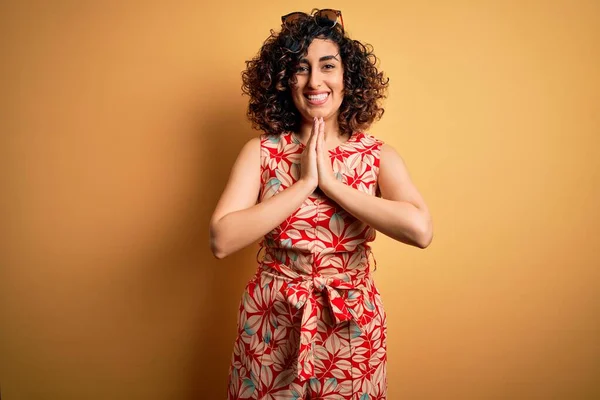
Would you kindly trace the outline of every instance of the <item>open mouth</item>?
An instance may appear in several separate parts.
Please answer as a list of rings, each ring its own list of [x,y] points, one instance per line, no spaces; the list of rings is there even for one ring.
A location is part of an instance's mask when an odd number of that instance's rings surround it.
[[[329,96],[329,93],[320,93],[318,94],[305,94],[304,96],[308,101],[309,104],[315,105],[319,105],[324,104],[327,100]]]

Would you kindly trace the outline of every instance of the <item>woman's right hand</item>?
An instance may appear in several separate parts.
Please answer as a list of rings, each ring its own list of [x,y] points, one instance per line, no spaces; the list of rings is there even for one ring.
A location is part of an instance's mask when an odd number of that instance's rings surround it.
[[[318,120],[315,116],[313,120],[313,125],[310,136],[301,156],[301,173],[300,180],[306,182],[316,189],[318,186],[318,177],[317,162],[316,145],[318,133]]]

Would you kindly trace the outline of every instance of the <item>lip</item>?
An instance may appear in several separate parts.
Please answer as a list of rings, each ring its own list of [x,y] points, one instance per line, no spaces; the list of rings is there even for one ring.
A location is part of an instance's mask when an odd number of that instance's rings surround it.
[[[330,96],[330,92],[324,91],[310,91],[304,93],[304,96],[308,103],[312,105],[321,105],[325,103],[326,103]],[[322,100],[317,100],[319,101],[314,100],[310,100],[309,95],[319,95],[321,94],[327,94],[327,96]]]

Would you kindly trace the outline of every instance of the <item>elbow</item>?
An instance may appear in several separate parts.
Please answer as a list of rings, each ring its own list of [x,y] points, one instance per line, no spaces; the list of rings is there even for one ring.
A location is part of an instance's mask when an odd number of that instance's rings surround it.
[[[228,254],[224,249],[222,244],[218,236],[215,232],[215,228],[211,225],[209,237],[210,243],[210,248],[213,255],[216,259],[221,259],[225,258]]]
[[[415,243],[418,248],[423,249],[427,248],[431,243],[433,239],[433,229],[431,220],[427,219],[418,230],[416,236]]]
[[[211,239],[210,247],[213,255],[216,259],[221,259],[225,258],[228,254],[220,246],[216,244],[216,242]]]
[[[421,249],[426,249],[431,243],[433,238],[433,234],[431,232],[431,234],[421,237],[417,243],[417,247]]]
[[[227,255],[226,253],[219,248],[211,244],[211,249],[213,256],[217,259],[222,259],[226,257]]]

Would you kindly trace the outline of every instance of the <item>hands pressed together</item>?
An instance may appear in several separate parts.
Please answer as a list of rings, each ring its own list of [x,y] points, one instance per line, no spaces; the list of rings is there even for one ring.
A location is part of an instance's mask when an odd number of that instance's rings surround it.
[[[325,193],[337,182],[335,178],[328,152],[324,143],[324,135],[325,123],[323,119],[315,117],[310,137],[301,157],[301,175],[300,179],[306,181],[316,189],[318,187]]]

